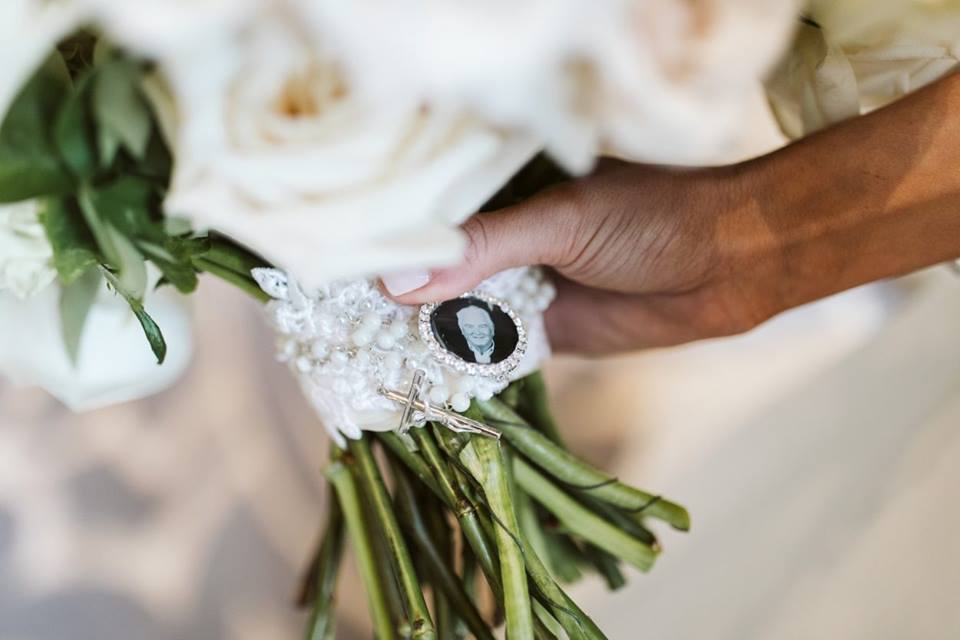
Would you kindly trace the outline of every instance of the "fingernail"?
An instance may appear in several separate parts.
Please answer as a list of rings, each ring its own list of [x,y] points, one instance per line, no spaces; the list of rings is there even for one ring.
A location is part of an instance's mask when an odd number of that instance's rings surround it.
[[[419,270],[406,271],[398,272],[382,276],[381,280],[389,293],[393,296],[400,296],[420,288],[427,284],[431,278],[427,271]]]

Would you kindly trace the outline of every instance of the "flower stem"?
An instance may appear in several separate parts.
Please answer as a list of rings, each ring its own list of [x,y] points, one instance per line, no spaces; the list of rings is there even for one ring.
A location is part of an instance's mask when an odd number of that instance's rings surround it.
[[[256,268],[268,268],[272,266],[264,259],[226,237],[211,231],[207,237],[209,248],[201,255],[204,259],[251,278],[251,271]]]
[[[193,262],[196,267],[202,271],[215,276],[239,288],[261,302],[267,302],[271,298],[249,276],[245,276],[224,266],[206,259],[201,256],[193,257]]]
[[[581,551],[565,533],[548,530],[548,526],[540,514],[541,506],[534,503],[526,492],[519,490],[517,498],[518,511],[522,530],[539,558],[543,558],[559,581],[565,583],[574,583],[583,577],[578,564],[583,560]]]
[[[383,533],[382,527],[375,526],[379,519],[369,499],[362,491],[361,495],[365,498],[362,506],[366,525],[370,533],[373,549],[378,566],[382,576],[382,586],[395,631],[395,637],[399,640],[410,640],[412,636],[412,629],[405,602],[401,594],[391,558],[391,551]],[[356,464],[351,469],[355,476],[359,473]]]
[[[396,434],[386,433],[378,434],[380,438],[397,457],[442,500],[458,519],[463,533],[475,555],[497,601],[502,601],[502,589],[500,585],[499,574],[492,536],[486,534],[475,507],[461,489],[460,474],[455,470],[451,470],[429,432],[424,429],[416,429],[411,432],[420,449],[419,453],[411,452]]]
[[[333,637],[334,621],[334,590],[341,561],[344,542],[344,520],[339,501],[335,496],[330,496],[325,533],[317,554],[317,558],[309,577],[313,591],[313,608],[308,622],[306,640],[325,640]]]
[[[499,443],[486,437],[473,437],[461,453],[461,459],[484,489],[487,503],[498,522],[495,533],[500,563],[506,618],[507,637],[511,640],[531,640],[534,636],[534,624],[522,550],[519,544],[519,528],[510,487],[509,468],[505,463]]]
[[[534,625],[534,633],[537,640],[558,640],[566,637],[563,628],[546,607],[538,601],[533,601]]]
[[[424,429],[417,429],[413,433],[425,461],[438,479],[438,485],[445,501],[451,506],[485,574],[489,577],[497,576],[498,571],[491,539],[485,535],[476,510],[473,505],[461,489],[456,479],[456,472],[451,470],[444,460],[431,433]],[[496,594],[500,589],[499,581],[494,578],[490,586]]]
[[[527,568],[527,572],[540,595],[545,606],[549,609],[568,635],[571,640],[607,640],[605,636],[596,625],[555,582],[542,562],[538,557],[526,537],[521,536]]]
[[[377,432],[378,439],[418,477],[435,495],[446,503],[448,508],[453,509],[453,502],[447,502],[446,494],[441,491],[433,472],[421,454],[410,450],[402,439],[393,432]]]
[[[343,461],[344,456],[342,451],[338,450],[334,453],[335,459],[327,468],[326,475],[334,487],[343,512],[347,528],[357,559],[357,563],[365,588],[374,625],[375,636],[380,640],[393,640],[394,630],[382,587],[381,580],[374,557],[370,534],[365,524],[355,480]]]
[[[560,446],[566,449],[558,428],[549,407],[549,395],[542,373],[538,370],[519,381],[523,386],[518,400],[517,413],[525,417],[529,423],[541,431],[550,439]]]
[[[518,414],[496,399],[477,402],[485,417],[502,431],[509,443],[529,459],[565,484],[580,491],[586,492],[592,497],[636,513],[637,517],[647,516],[664,520],[676,529],[687,531],[690,526],[689,513],[681,506],[627,485],[587,464],[530,426]]]
[[[434,541],[428,530],[428,524],[406,475],[401,469],[395,467],[396,495],[400,510],[409,526],[410,532],[434,578],[435,591],[442,593],[450,604],[454,606],[459,616],[479,640],[493,640],[493,635],[461,583],[452,571],[450,559],[445,557]]]
[[[547,479],[521,458],[517,457],[514,461],[514,470],[518,484],[536,500],[542,504],[556,516],[565,527],[575,534],[646,572],[651,568],[658,552],[629,535],[583,506]]]
[[[604,579],[609,590],[615,591],[621,588],[626,584],[626,580],[621,570],[619,560],[614,556],[608,552],[592,544],[587,543],[584,548],[584,554],[587,560],[593,565],[596,570]]]
[[[466,539],[461,528],[461,541],[460,545],[461,553],[461,582],[463,586],[465,595],[473,603],[477,602],[477,577],[478,563],[475,556],[471,550],[469,543]],[[458,640],[463,640],[468,637],[469,627],[461,614],[457,629],[456,636]]]
[[[372,507],[387,543],[394,571],[400,583],[400,589],[405,601],[413,631],[412,637],[416,639],[431,640],[435,638],[435,629],[429,613],[409,551],[402,535],[382,477],[375,461],[367,438],[349,441],[349,449],[357,460],[359,480],[371,502]]]

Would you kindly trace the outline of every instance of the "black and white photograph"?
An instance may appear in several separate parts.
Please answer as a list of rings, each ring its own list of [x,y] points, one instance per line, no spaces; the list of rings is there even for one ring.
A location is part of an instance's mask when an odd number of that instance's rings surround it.
[[[516,325],[509,315],[497,305],[473,296],[465,296],[440,303],[431,314],[431,329],[441,347],[467,363],[486,364],[497,364],[509,358],[517,348],[519,339]]]

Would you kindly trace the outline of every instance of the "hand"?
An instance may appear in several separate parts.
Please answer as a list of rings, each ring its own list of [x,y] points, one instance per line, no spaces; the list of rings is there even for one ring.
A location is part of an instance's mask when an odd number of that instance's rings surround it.
[[[591,176],[554,188],[518,206],[472,217],[463,227],[469,241],[464,263],[456,268],[434,271],[426,285],[396,298],[405,304],[447,299],[468,291],[482,280],[503,269],[530,264],[543,264],[553,268],[559,296],[546,315],[551,342],[558,350],[598,353],[672,344],[744,331],[771,315],[764,296],[751,290],[732,254],[724,250],[726,237],[739,233],[727,202],[731,184],[720,170],[674,170],[604,160]]]
[[[559,296],[546,315],[550,338],[556,349],[596,354],[667,345],[745,331],[781,311],[868,282],[905,273],[960,256],[960,109],[960,74],[953,74],[881,110],[855,118],[763,157],[731,167],[682,170],[606,161],[590,176],[556,187],[518,206],[473,217],[463,226],[469,241],[464,264],[417,277],[384,277],[385,288],[399,302],[413,304],[450,298],[469,290],[492,273],[514,266],[542,264],[555,270]]]

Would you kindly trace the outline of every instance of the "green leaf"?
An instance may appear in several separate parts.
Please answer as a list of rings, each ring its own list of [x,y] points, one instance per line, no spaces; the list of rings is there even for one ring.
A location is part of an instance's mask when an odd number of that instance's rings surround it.
[[[147,257],[158,267],[168,281],[184,294],[196,290],[198,282],[193,258],[210,250],[210,240],[167,235],[163,219],[159,214],[159,198],[156,186],[146,179],[132,176],[124,176],[104,186],[97,187],[85,186],[81,192],[81,202],[90,225],[110,266],[114,268],[129,290],[139,291],[139,284],[135,287],[127,278],[127,269],[142,263],[142,256]],[[127,239],[131,246],[123,245]],[[105,238],[99,243],[101,233]]]
[[[38,215],[53,250],[53,263],[62,284],[70,285],[92,266],[98,263],[96,244],[84,222],[82,213],[68,202],[60,199],[46,199]]]
[[[166,216],[163,222],[165,232],[170,235],[173,236],[183,235],[191,233],[192,227],[190,220],[177,216]]]
[[[163,243],[166,238],[163,228],[161,217],[152,212],[159,212],[159,199],[153,185],[145,179],[133,176],[123,176],[107,184],[95,187],[85,186],[81,193],[81,198],[85,193],[90,205],[102,222],[108,223],[129,238]]]
[[[92,133],[92,123],[89,105],[89,91],[92,75],[86,74],[77,83],[75,88],[60,110],[54,126],[54,138],[62,159],[78,178],[83,179],[91,177],[97,171],[97,162]]]
[[[172,237],[167,239],[163,246],[147,242],[142,242],[137,245],[144,253],[162,272],[166,281],[174,286],[182,293],[192,293],[198,285],[197,271],[193,262],[193,257],[204,253],[209,245],[202,239]]]
[[[78,196],[78,201],[86,223],[96,242],[108,266],[119,270],[121,262],[119,251],[114,245],[113,236],[110,232],[99,207],[98,192],[87,184],[82,184]]]
[[[59,55],[53,55],[36,73],[24,87],[11,106],[0,128],[0,202],[12,202],[40,196],[64,194],[73,190],[74,183],[70,173],[61,161],[53,139],[54,121],[61,105],[66,98],[69,85],[69,76]]]
[[[87,317],[100,289],[102,279],[98,269],[90,268],[71,284],[66,286],[62,290],[59,303],[62,336],[69,359],[72,365],[76,366],[78,359],[80,343]]]
[[[143,257],[135,243],[142,239],[164,242],[167,238],[163,233],[161,223],[152,218],[150,211],[152,205],[153,191],[149,183],[134,177],[123,177],[103,187],[93,187],[88,184],[82,185],[79,196],[80,205],[87,223],[108,265],[117,275],[126,290],[139,299],[146,288],[146,274]]]
[[[100,126],[96,130],[97,141],[97,145],[100,152],[100,161],[104,166],[108,166],[112,165],[120,148],[121,143],[120,139],[113,131],[106,127]]]
[[[144,309],[142,301],[132,296],[130,292],[126,291],[117,277],[106,268],[101,267],[101,272],[116,292],[125,299],[141,325],[152,351],[156,357],[158,364],[162,364],[166,355],[167,347],[160,328]]]
[[[172,168],[172,156],[158,128],[154,128],[144,155],[137,163],[137,170],[139,174],[150,178],[153,183],[164,189],[169,185]]]
[[[137,299],[141,299],[146,291],[147,279],[146,265],[143,257],[131,241],[114,227],[108,224],[107,229],[112,239],[113,245],[117,249],[119,260],[117,268],[120,281],[125,290]]]
[[[94,50],[97,43],[97,38],[92,32],[80,30],[62,41],[57,47],[71,76],[77,78],[94,64]]]
[[[102,161],[106,166],[111,163],[119,146],[123,146],[134,158],[143,159],[152,129],[152,120],[149,110],[140,94],[139,86],[142,73],[138,65],[128,60],[112,59],[104,63],[97,74],[93,91],[93,109],[98,128],[98,138]]]
[[[152,350],[157,359],[157,364],[162,364],[166,355],[167,347],[160,329],[153,319],[147,314],[142,305],[137,305],[131,304],[131,309],[135,314],[143,329]]]

